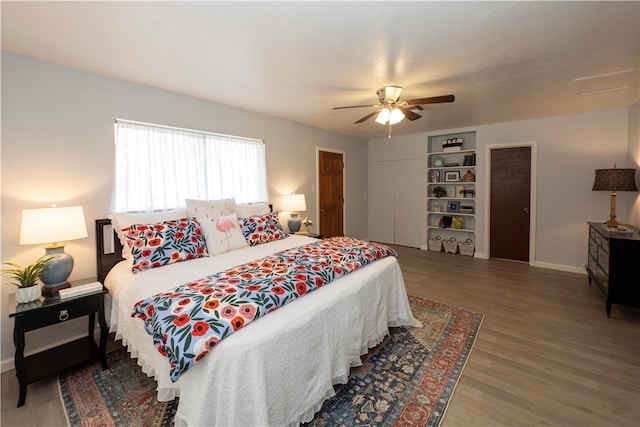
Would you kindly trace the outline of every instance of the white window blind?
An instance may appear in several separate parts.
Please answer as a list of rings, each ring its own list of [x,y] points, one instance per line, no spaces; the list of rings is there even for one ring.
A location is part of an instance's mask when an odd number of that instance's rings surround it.
[[[237,137],[121,120],[115,122],[115,174],[112,207],[113,212],[145,212],[168,209],[185,206],[185,199],[220,199],[234,197],[238,203],[268,202],[266,174],[265,143],[260,140]]]

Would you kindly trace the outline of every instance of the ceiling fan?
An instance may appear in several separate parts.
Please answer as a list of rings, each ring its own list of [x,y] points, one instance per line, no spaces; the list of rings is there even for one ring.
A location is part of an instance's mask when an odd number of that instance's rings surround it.
[[[421,105],[452,102],[455,100],[454,95],[447,95],[413,99],[400,102],[399,99],[404,88],[397,86],[386,86],[376,90],[379,100],[379,104],[373,105],[360,105],[340,107],[333,107],[334,110],[340,109],[359,108],[365,107],[376,108],[373,112],[363,117],[353,124],[359,124],[377,115],[375,121],[389,127],[389,139],[391,136],[391,126],[400,122],[405,118],[412,121],[423,116],[413,111],[413,109],[424,110]]]

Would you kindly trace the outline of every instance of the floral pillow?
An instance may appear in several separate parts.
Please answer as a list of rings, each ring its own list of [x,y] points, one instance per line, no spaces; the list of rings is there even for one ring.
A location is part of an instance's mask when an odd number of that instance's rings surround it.
[[[213,219],[207,218],[201,218],[199,221],[201,225],[210,255],[218,255],[233,250],[249,246],[243,235],[236,213],[234,214]]]
[[[187,260],[208,256],[208,252],[200,224],[193,218],[183,218],[175,220],[171,220],[149,224],[134,224],[122,230],[133,258],[132,272],[137,273],[149,269]]]
[[[286,238],[288,235],[283,229],[278,219],[277,212],[273,212],[262,216],[255,216],[240,219],[242,230],[244,237],[251,247],[256,245]]]

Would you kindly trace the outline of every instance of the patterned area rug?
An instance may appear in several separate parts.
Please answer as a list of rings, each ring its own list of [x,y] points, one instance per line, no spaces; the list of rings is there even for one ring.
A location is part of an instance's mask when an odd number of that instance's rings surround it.
[[[339,387],[334,397],[328,400],[307,426],[438,426],[442,420],[446,409],[472,348],[483,319],[483,315],[440,303],[414,297],[410,297],[413,314],[423,323],[424,328],[396,328],[384,342],[363,357],[363,365],[352,370],[348,383]],[[70,426],[141,426],[170,427],[179,401],[158,403],[155,398],[155,382],[145,375],[123,348],[108,354],[109,371],[102,371],[98,362],[59,376],[59,386]]]

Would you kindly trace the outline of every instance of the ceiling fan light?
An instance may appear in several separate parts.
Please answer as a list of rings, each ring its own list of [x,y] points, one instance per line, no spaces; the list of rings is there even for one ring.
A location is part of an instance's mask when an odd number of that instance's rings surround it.
[[[383,108],[378,115],[375,120],[378,123],[383,125],[388,123],[389,122],[390,114],[391,114],[388,108]]]
[[[384,89],[385,96],[385,100],[387,101],[391,101],[396,102],[399,98],[403,89],[402,87],[396,86],[386,86]]]
[[[399,109],[395,108],[391,110],[389,118],[389,121],[391,125],[397,124],[405,118],[405,114]]]

